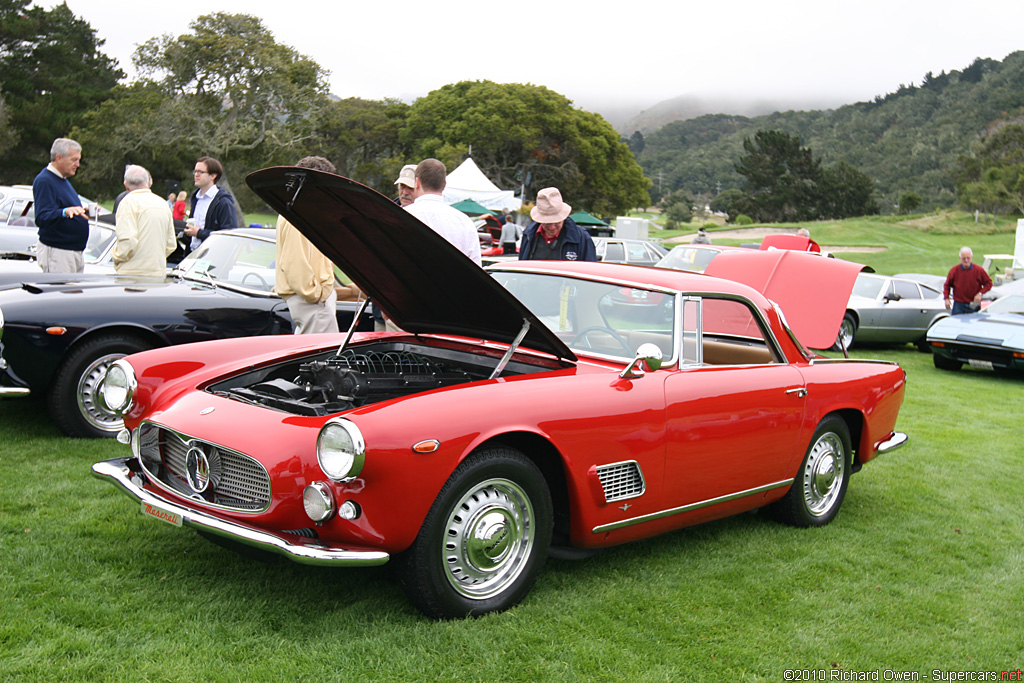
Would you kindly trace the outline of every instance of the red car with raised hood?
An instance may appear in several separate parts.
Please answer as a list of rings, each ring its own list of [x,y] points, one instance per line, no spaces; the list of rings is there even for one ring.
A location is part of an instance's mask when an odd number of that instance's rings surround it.
[[[706,275],[615,264],[525,261],[480,268],[387,198],[346,178],[286,166],[255,172],[246,182],[354,280],[402,332],[234,339],[152,350],[122,358],[108,371],[102,389],[104,402],[123,415],[130,455],[94,464],[93,472],[135,500],[145,514],[231,546],[255,548],[307,564],[344,567],[394,562],[410,600],[430,617],[453,618],[507,609],[527,596],[549,554],[564,549],[587,551],[630,542],[756,508],[769,508],[778,519],[799,527],[824,525],[836,518],[854,471],[907,439],[895,429],[906,377],[897,363],[827,359],[807,350],[800,339],[832,344],[859,266],[833,261],[837,268],[813,271],[814,287],[794,285],[811,256],[794,252],[729,252],[714,263],[776,293],[777,304],[748,284]],[[813,298],[814,315],[798,315],[799,327],[788,326],[784,297]],[[659,302],[658,316],[627,304],[637,299]]]

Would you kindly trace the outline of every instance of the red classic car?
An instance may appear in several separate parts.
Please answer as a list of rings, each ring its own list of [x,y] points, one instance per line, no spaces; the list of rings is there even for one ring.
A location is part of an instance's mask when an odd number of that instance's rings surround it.
[[[705,275],[614,264],[524,261],[482,269],[383,196],[348,179],[298,168],[269,168],[251,175],[247,183],[336,262],[404,332],[234,339],[152,350],[122,358],[108,371],[101,392],[108,406],[123,414],[131,456],[94,464],[93,472],[142,504],[142,513],[234,546],[255,547],[302,563],[343,567],[394,562],[410,600],[430,617],[453,618],[506,609],[527,596],[550,551],[605,548],[764,506],[796,527],[826,525],[840,510],[852,472],[907,439],[894,430],[904,393],[905,372],[894,363],[825,359],[803,348],[779,306],[748,285]],[[806,317],[831,344],[858,267],[840,268],[835,295],[814,275],[819,315]],[[756,280],[810,255],[749,251],[762,268],[745,268]],[[664,315],[636,315],[637,306],[622,305],[624,289],[658,300]]]

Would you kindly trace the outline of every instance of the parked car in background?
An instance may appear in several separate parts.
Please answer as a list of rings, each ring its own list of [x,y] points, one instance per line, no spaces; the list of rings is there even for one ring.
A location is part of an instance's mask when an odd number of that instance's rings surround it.
[[[855,343],[890,343],[897,344],[914,343],[923,351],[929,351],[924,336],[933,323],[949,315],[940,290],[908,278],[886,276],[872,273],[862,273],[858,276],[849,300],[847,309],[832,350],[851,349]]]
[[[107,408],[98,395],[98,384],[107,368],[120,357],[146,349],[204,340],[268,334],[291,334],[293,329],[286,303],[274,294],[275,231],[271,229],[242,229],[215,232],[166,278],[153,279],[111,275],[21,274],[20,280],[0,290],[0,396],[45,396],[54,421],[66,434],[79,437],[113,437],[122,427],[122,419]],[[338,302],[338,322],[346,328],[354,317],[356,303]],[[366,317],[363,329],[372,329],[372,321]]]
[[[744,247],[734,247],[714,245],[687,244],[674,247],[654,265],[658,267],[693,272],[704,272],[712,260],[719,254],[729,250],[742,249]]]
[[[789,327],[778,305],[753,288],[733,281],[671,270],[591,262],[521,261],[479,269],[441,237],[380,194],[345,178],[297,168],[271,168],[248,176],[249,186],[348,274],[404,332],[337,337],[237,339],[136,353],[110,366],[102,388],[105,404],[124,415],[126,455],[95,464],[92,472],[134,500],[144,514],[234,547],[279,554],[300,563],[338,567],[381,564],[393,558],[409,599],[432,618],[455,618],[507,609],[527,596],[553,546],[587,551],[622,544],[764,506],[783,522],[802,527],[826,525],[838,515],[853,472],[907,439],[894,428],[905,391],[905,372],[895,363],[821,358],[797,342],[805,330]],[[856,274],[853,266],[795,252],[737,253],[783,280],[806,259],[836,267],[821,283],[820,314],[800,321],[830,340]],[[666,314],[651,322],[620,305],[623,288],[657,296]],[[139,543],[131,552],[150,553],[153,547]]]
[[[38,230],[34,218],[34,203],[32,185],[15,185],[13,186],[0,186],[0,253],[24,253],[38,244]],[[96,204],[91,200],[80,196],[83,206],[92,206]],[[99,214],[103,215],[111,213],[99,206]]]
[[[610,263],[622,263],[634,265],[647,265],[652,266],[658,263],[669,251],[660,244],[648,240],[626,239],[611,237],[594,237],[594,241],[599,261]]]
[[[948,317],[937,322],[927,331],[927,341],[933,354],[934,366],[946,370],[958,370],[965,364],[986,370],[1024,370],[1024,294],[1014,294],[997,300],[980,312]]]
[[[114,274],[113,251],[116,244],[116,235],[113,227],[96,221],[90,221],[90,231],[87,245],[84,251],[84,274]],[[0,254],[0,288],[14,281],[20,282],[28,275],[33,277],[42,273],[36,260],[37,246],[33,246],[22,252]]]

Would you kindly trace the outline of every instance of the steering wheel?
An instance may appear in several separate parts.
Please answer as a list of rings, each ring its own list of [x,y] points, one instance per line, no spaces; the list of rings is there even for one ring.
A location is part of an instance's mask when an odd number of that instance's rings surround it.
[[[261,289],[265,291],[270,289],[270,287],[266,280],[258,273],[254,271],[250,271],[243,276],[241,283],[244,286],[254,287],[251,283],[247,285],[247,281],[252,277],[260,283],[255,288]]]
[[[617,332],[609,328],[602,326],[591,326],[580,331],[573,339],[570,345],[575,345],[578,341],[583,348],[591,349],[595,348],[589,343],[585,339],[590,332],[601,332],[606,334],[616,341],[627,353],[627,355],[632,355],[633,351],[626,340]]]

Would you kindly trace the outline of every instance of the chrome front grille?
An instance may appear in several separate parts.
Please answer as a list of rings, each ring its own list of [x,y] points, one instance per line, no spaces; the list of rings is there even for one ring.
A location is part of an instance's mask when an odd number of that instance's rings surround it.
[[[190,438],[168,429],[147,423],[141,427],[139,437],[139,452],[142,465],[150,475],[179,494],[214,505],[230,509],[250,512],[264,510],[269,506],[271,494],[270,478],[266,470],[258,461],[244,454],[207,442]],[[190,448],[196,448],[204,453],[208,466],[209,485],[199,493],[190,485],[187,473],[187,455]]]
[[[610,502],[637,497],[643,494],[645,490],[645,484],[639,464],[635,461],[616,463],[597,467],[597,473],[605,496],[606,502]]]

